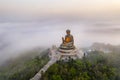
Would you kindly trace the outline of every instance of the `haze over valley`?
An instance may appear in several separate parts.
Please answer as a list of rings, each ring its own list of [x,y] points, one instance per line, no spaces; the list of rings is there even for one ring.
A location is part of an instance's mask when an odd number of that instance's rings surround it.
[[[70,29],[75,39],[75,45],[78,47],[87,47],[91,46],[93,42],[98,42],[115,45],[119,45],[120,44],[120,40],[119,36],[120,32],[120,17],[119,15],[120,11],[120,7],[119,3],[120,3],[118,0],[105,0],[107,1],[101,0],[91,0],[93,1],[86,0],[88,1],[78,0],[74,1],[74,0],[69,1],[69,0],[64,1],[64,0],[59,1],[51,0],[53,1],[44,0],[46,1],[36,0],[23,0],[19,1],[13,0],[11,1],[7,0],[3,0],[5,1],[0,1],[0,64],[9,58],[12,58],[17,56],[25,52],[35,48],[49,48],[53,45],[55,45],[58,47],[61,43],[61,37],[65,35],[65,31],[66,29]]]

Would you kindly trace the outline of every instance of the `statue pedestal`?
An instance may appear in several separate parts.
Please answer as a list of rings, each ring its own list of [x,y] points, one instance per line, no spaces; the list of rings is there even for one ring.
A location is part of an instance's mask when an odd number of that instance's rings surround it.
[[[68,50],[60,49],[59,47],[58,51],[62,53],[69,53],[77,51],[75,50],[77,49],[72,49]]]
[[[61,58],[60,56],[60,60],[68,60],[72,58],[73,59],[77,59],[78,57],[77,56],[78,50],[76,49],[67,50],[61,49],[59,48],[57,53],[60,54]]]
[[[54,59],[61,60],[65,60],[66,61],[70,59],[79,59],[83,57],[83,52],[82,51],[77,49],[78,48],[67,50],[66,50],[58,48],[52,48],[51,50],[50,48],[50,53],[49,57],[54,60]]]

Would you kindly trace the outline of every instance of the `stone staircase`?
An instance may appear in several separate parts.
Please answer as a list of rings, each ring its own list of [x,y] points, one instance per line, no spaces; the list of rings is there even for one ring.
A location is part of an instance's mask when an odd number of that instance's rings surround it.
[[[52,49],[50,49],[50,53],[51,53],[53,54],[48,56],[51,57],[50,61],[37,73],[34,77],[29,80],[40,80],[40,79],[42,75],[42,73],[45,73],[50,66],[60,59],[60,55],[56,53],[56,51]]]

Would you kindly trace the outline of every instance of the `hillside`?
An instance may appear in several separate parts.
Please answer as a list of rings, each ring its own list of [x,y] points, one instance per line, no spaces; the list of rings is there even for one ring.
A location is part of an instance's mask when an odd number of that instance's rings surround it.
[[[43,74],[41,80],[120,80],[120,72],[119,72],[120,70],[119,65],[115,62],[114,57],[118,58],[115,56],[114,55],[112,59],[111,57],[111,61],[109,61],[110,55],[111,54],[107,54],[107,55],[102,52],[96,51],[94,51],[92,52],[88,55],[82,59],[74,60],[71,59],[67,62],[63,61],[59,61],[51,66],[46,72],[47,73]],[[117,60],[120,62],[120,60],[116,59]]]
[[[92,51],[87,54],[89,55],[87,55],[81,59],[77,59],[77,60],[70,59],[70,60],[66,62],[62,60],[56,62],[56,63],[49,67],[47,71],[43,74],[42,75],[42,79],[40,80],[120,80],[120,54],[115,52],[114,53],[112,52],[108,54],[105,53],[101,51]],[[23,55],[17,58],[7,61],[6,64],[2,65],[0,68],[0,80],[28,80],[31,78],[49,61],[48,54],[49,51],[47,50],[40,51],[38,50],[32,50],[34,51],[30,51]]]
[[[48,53],[48,50],[43,51],[41,52],[42,51],[32,50],[34,51],[30,51],[23,55],[14,59],[8,61],[3,65],[0,67],[0,80],[28,80],[36,74],[49,60],[48,55],[47,57]]]

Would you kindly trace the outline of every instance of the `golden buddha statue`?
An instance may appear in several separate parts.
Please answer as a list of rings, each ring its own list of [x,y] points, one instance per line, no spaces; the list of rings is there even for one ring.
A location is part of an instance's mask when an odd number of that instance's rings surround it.
[[[62,37],[62,44],[60,46],[61,49],[66,49],[67,50],[76,48],[74,46],[74,39],[72,35],[70,34],[70,30],[68,30],[70,29],[66,30],[66,34],[68,34],[64,37],[66,38]]]

